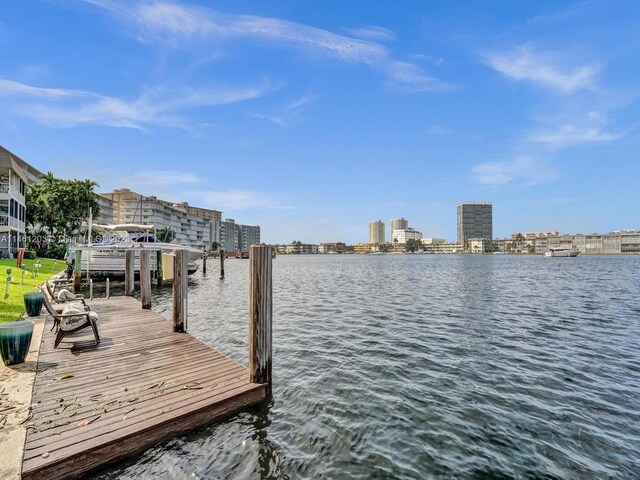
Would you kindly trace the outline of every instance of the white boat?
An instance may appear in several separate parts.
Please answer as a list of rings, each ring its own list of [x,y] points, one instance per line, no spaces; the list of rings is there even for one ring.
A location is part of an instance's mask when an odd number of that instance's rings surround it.
[[[203,257],[203,251],[197,248],[173,243],[160,242],[153,234],[154,225],[125,224],[103,225],[93,224],[91,229],[101,233],[102,237],[100,242],[70,246],[66,259],[68,264],[72,265],[75,260],[75,252],[78,248],[83,250],[81,269],[82,275],[86,275],[88,270],[91,277],[108,277],[115,278],[124,277],[125,263],[125,250],[151,248],[154,252],[159,250],[165,253],[170,253],[175,249],[186,249],[188,253],[188,273],[191,274],[198,270],[199,265],[198,261]],[[156,255],[150,255],[150,267],[151,271],[156,271]],[[134,270],[139,272],[139,255],[135,255]]]
[[[558,247],[556,248],[550,248],[546,253],[545,251],[545,256],[550,257],[577,257],[580,251],[575,249],[562,247]]]

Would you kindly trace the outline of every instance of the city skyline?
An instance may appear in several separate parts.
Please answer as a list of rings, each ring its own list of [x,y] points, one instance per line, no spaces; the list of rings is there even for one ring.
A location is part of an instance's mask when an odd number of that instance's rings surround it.
[[[0,40],[0,143],[40,170],[66,178],[91,178],[100,184],[99,192],[124,186],[142,194],[222,211],[224,216],[262,227],[262,241],[270,243],[343,241],[350,244],[366,240],[361,227],[373,218],[408,218],[427,237],[456,239],[456,204],[471,198],[494,203],[494,237],[508,237],[512,231],[606,232],[640,226],[635,192],[640,172],[637,156],[640,66],[636,19],[640,9],[636,2],[531,2],[527,3],[493,2],[492,6],[409,2],[400,7],[378,3],[363,8],[341,2],[267,4],[257,1],[217,3],[214,9],[205,1],[137,1],[101,0],[61,2],[27,0],[3,4]]]

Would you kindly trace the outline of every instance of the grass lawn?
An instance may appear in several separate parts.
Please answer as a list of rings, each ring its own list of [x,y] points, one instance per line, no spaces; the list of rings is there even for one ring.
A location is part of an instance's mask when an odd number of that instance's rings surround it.
[[[42,258],[37,260],[24,260],[23,263],[27,268],[24,275],[24,285],[21,285],[22,271],[16,267],[16,259],[0,259],[0,323],[4,323],[17,320],[25,311],[23,296],[25,292],[37,291],[45,280],[65,269],[67,265],[64,260],[55,260]],[[12,279],[9,286],[9,295],[8,299],[4,299],[5,289],[7,277],[6,268],[10,266],[12,270],[11,275]],[[32,278],[33,265],[36,261],[40,261],[41,267],[37,277]]]

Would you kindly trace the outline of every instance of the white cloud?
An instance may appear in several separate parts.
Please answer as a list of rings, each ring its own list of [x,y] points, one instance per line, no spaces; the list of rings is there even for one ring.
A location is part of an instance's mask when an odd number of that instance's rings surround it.
[[[511,184],[522,186],[531,186],[550,181],[556,179],[558,175],[557,169],[548,162],[545,162],[530,156],[523,156],[509,161],[494,161],[482,163],[476,166],[472,169],[477,181],[482,184],[492,186],[500,186]]]
[[[377,26],[370,26],[363,26],[358,28],[348,29],[346,31],[355,37],[367,40],[380,41],[391,41],[396,39],[396,34],[391,30],[383,27]]]
[[[530,136],[531,141],[545,144],[556,147],[566,147],[594,143],[605,143],[617,140],[624,136],[626,132],[605,132],[599,126],[583,128],[575,125],[563,125],[558,128],[551,131]]]
[[[617,132],[607,131],[608,116],[596,110],[592,110],[585,115],[575,116],[568,122],[564,122],[534,133],[528,136],[528,140],[532,142],[544,144],[553,148],[564,148],[588,144],[612,142],[618,140],[626,135],[629,131],[619,131]]]
[[[571,93],[583,89],[590,89],[594,87],[595,77],[599,70],[598,66],[594,64],[590,65],[571,66],[561,65],[563,56],[555,52],[536,52],[528,43],[518,48],[509,52],[485,54],[485,60],[489,66],[500,73],[516,81],[528,81],[546,86],[564,93]]]
[[[280,87],[280,85],[271,86],[266,80],[257,85],[245,87],[231,87],[223,86],[197,89],[185,88],[174,90],[164,88],[147,90],[136,99],[132,101],[85,91],[57,88],[46,88],[36,87],[0,78],[0,94],[16,97],[16,111],[47,125],[58,127],[70,127],[78,125],[99,125],[146,130],[148,125],[161,125],[177,127],[184,127],[184,123],[178,115],[180,112],[194,108],[235,103],[257,98]]]
[[[207,46],[216,51],[221,41],[248,38],[285,45],[315,55],[328,57],[344,62],[365,64],[387,74],[393,90],[414,91],[446,90],[450,85],[426,74],[416,65],[394,59],[389,49],[370,39],[372,34],[389,36],[393,33],[379,27],[368,27],[369,40],[340,35],[326,30],[303,24],[271,17],[223,14],[210,8],[183,5],[166,1],[138,2],[132,5],[104,0],[86,0],[109,11],[121,19],[136,25],[139,40],[150,43],[157,43],[184,48]],[[362,34],[365,30],[357,30]],[[399,84],[404,84],[402,89]]]

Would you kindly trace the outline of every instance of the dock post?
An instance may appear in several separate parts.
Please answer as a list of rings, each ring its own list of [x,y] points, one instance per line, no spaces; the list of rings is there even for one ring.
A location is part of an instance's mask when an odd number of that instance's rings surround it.
[[[105,298],[110,298],[110,279],[108,278],[106,278],[106,283]]]
[[[224,250],[220,250],[220,278],[223,279],[225,275],[224,270],[225,251]]]
[[[206,275],[207,271],[207,251],[203,252],[202,263],[202,271],[203,275]]]
[[[160,250],[156,251],[156,276],[157,286],[162,286],[163,280],[162,258],[162,252],[163,251]]]
[[[89,300],[93,300],[93,279],[90,278],[89,281]]]
[[[151,283],[150,260],[150,251],[147,249],[140,249],[140,289],[142,309],[151,309]]]
[[[187,325],[187,307],[188,285],[188,254],[187,250],[177,249],[173,249],[174,261],[173,284],[173,324],[174,332],[185,332]]]
[[[82,250],[77,249],[75,252],[75,263],[73,283],[74,291],[79,291],[81,284],[81,268],[82,254]]]
[[[268,395],[271,395],[272,371],[272,247],[267,245],[254,245],[250,246],[249,267],[249,365],[250,383],[268,383]]]
[[[134,289],[135,282],[134,274],[135,276],[134,266],[135,252],[131,249],[127,249],[125,252],[125,296],[132,296]]]

